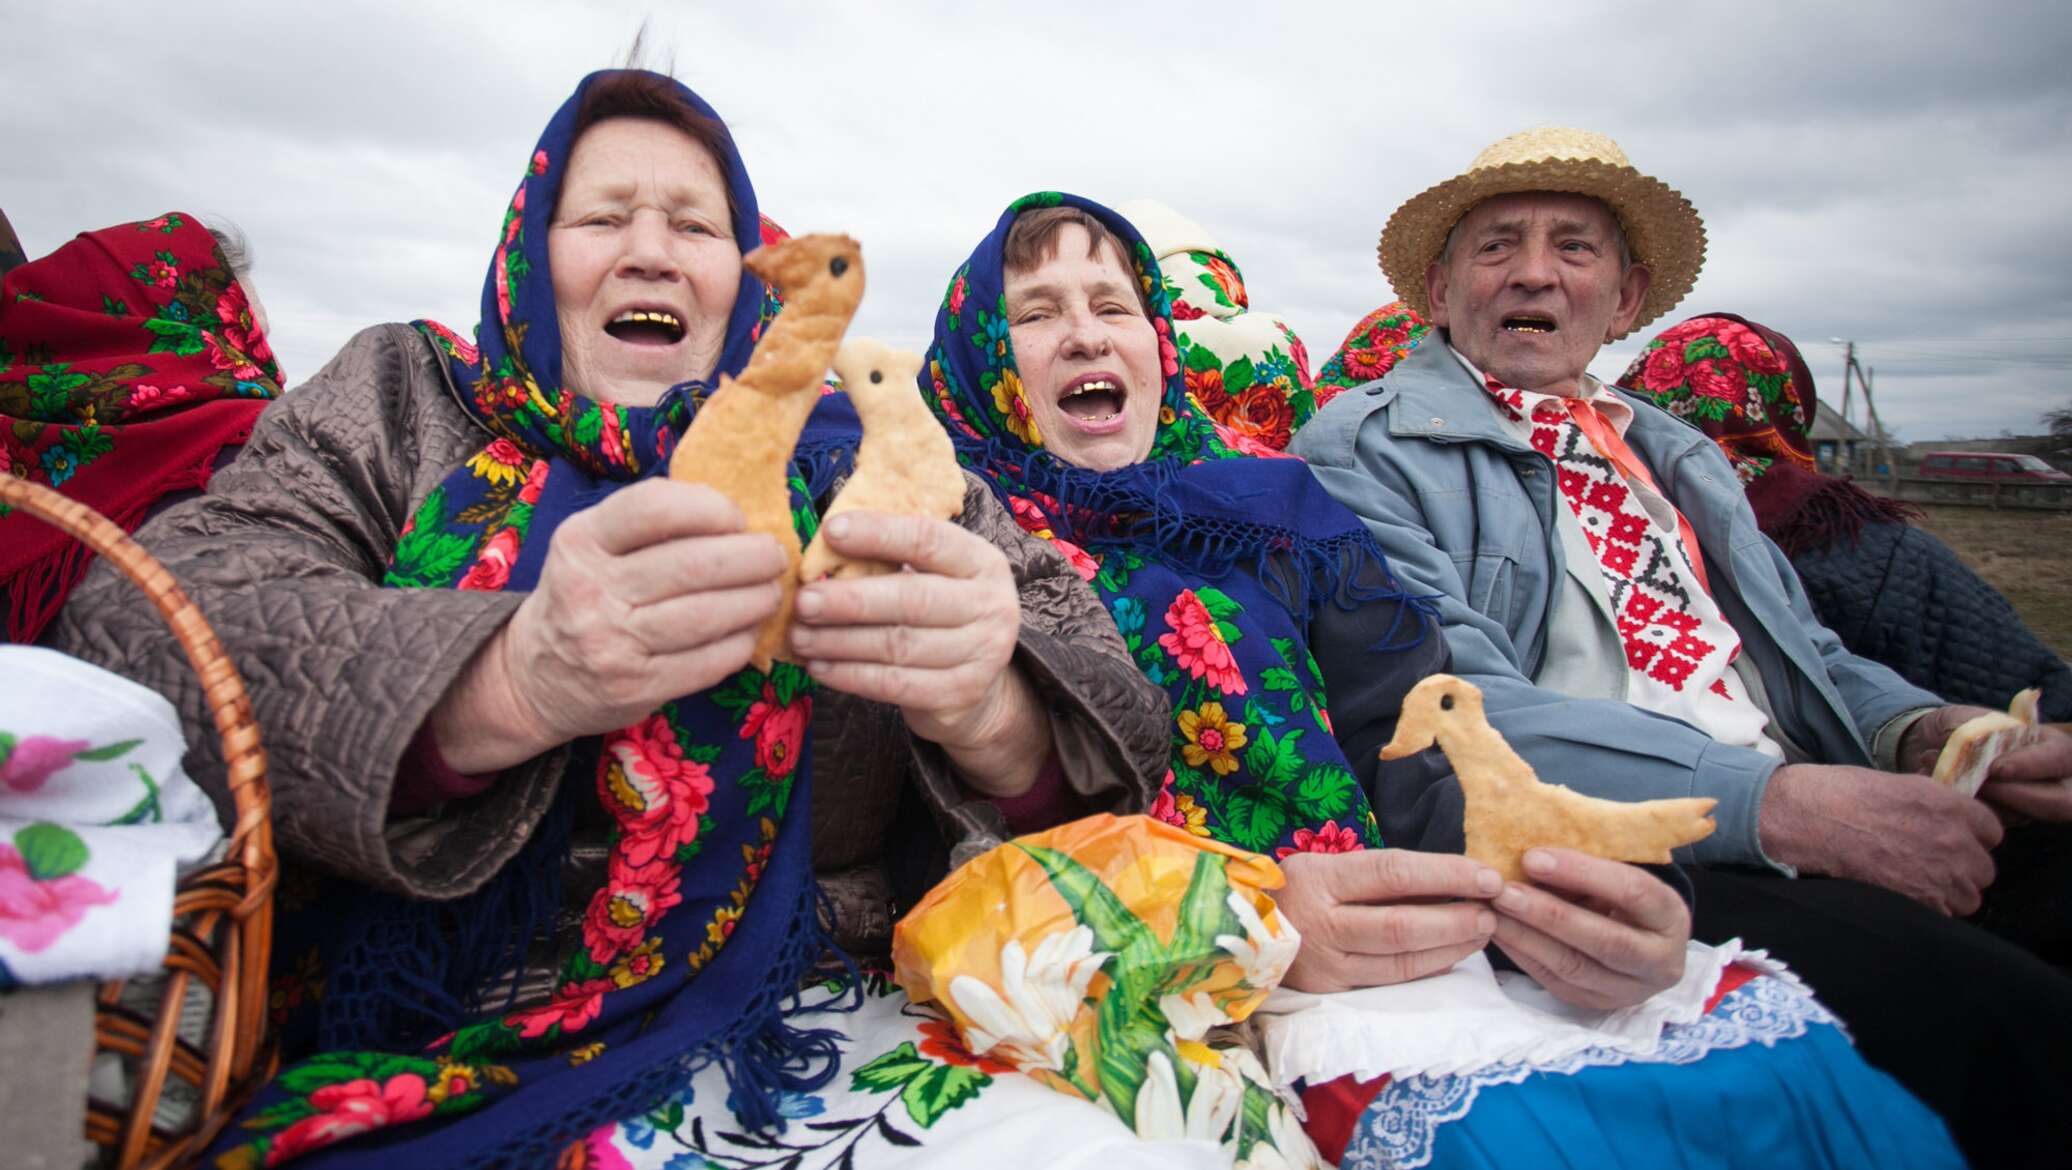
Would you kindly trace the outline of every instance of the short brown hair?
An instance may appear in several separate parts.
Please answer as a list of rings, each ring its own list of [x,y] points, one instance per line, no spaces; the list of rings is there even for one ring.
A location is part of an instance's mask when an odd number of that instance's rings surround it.
[[[1056,206],[1022,212],[1013,222],[1003,246],[1003,266],[1006,273],[1030,273],[1057,255],[1059,235],[1065,227],[1078,225],[1089,235],[1088,258],[1097,257],[1104,246],[1111,246],[1128,276],[1134,272],[1125,242],[1095,216],[1079,207]],[[1149,317],[1149,305],[1140,284],[1133,279],[1132,286],[1137,289],[1140,305]]]

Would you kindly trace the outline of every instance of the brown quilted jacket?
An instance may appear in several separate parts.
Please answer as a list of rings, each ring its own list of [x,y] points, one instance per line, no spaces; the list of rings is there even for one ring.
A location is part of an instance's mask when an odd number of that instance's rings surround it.
[[[408,820],[387,815],[399,761],[428,714],[478,648],[509,618],[523,594],[379,589],[378,583],[404,523],[430,491],[489,439],[463,411],[442,360],[413,328],[388,324],[363,331],[318,375],[268,407],[239,458],[216,475],[206,494],[171,507],[135,534],[196,599],[247,680],[269,758],[276,834],[286,855],[360,881],[431,900],[468,895],[514,855],[539,822],[566,767],[566,749],[506,771],[487,794]],[[962,523],[1007,553],[1021,590],[1023,614],[1017,657],[1048,709],[1063,775],[1090,808],[1132,812],[1146,806],[1164,773],[1169,733],[1167,699],[1138,672],[1095,595],[1047,544],[1025,535],[976,479],[968,481]],[[1003,827],[997,809],[963,795],[939,748],[910,736],[895,709],[828,692],[815,705],[814,859],[839,913],[836,932],[849,942],[883,939],[893,914],[882,856],[904,791],[931,811],[952,861],[998,841]],[[104,564],[72,596],[51,639],[57,648],[122,673],[168,696],[187,722],[189,772],[227,809],[223,764],[197,681],[157,616]]]

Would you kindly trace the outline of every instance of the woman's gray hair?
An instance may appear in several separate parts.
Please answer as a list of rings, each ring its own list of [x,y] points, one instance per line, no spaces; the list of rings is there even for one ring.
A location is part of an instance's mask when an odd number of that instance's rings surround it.
[[[231,221],[219,218],[204,219],[203,224],[214,239],[227,267],[234,277],[243,278],[250,273],[252,265],[252,252],[249,240],[244,231]]]

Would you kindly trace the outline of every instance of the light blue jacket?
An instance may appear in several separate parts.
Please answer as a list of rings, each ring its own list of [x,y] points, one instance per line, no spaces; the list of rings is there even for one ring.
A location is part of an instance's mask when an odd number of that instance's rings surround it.
[[[1304,426],[1291,444],[1332,494],[1364,519],[1407,589],[1437,595],[1454,671],[1482,689],[1491,721],[1543,777],[1593,795],[1625,800],[1689,795],[1716,797],[1717,832],[1678,858],[1708,864],[1770,864],[1758,844],[1758,809],[1777,762],[1751,749],[1722,745],[1688,724],[1616,700],[1574,698],[1532,685],[1543,661],[1564,569],[1554,509],[1560,505],[1547,461],[1508,430],[1491,400],[1436,334],[1381,380],[1343,392]],[[1760,531],[1735,474],[1714,443],[1694,428],[1630,394],[1636,416],[1625,437],[1696,532],[1713,592],[1760,676],[1778,731],[1817,762],[1872,766],[1907,714],[1942,703],[1877,663],[1852,655],[1814,615],[1788,560]],[[1428,826],[1390,820],[1434,805],[1422,794],[1389,788],[1428,785],[1433,766],[1407,761],[1381,770],[1374,802],[1386,839],[1421,840]]]

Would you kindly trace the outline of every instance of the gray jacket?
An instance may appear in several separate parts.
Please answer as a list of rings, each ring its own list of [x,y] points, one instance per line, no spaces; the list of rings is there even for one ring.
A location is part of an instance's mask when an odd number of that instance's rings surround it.
[[[1562,542],[1555,525],[1556,491],[1547,462],[1505,427],[1492,401],[1448,350],[1441,335],[1414,351],[1383,379],[1339,395],[1298,433],[1292,445],[1332,494],[1361,516],[1383,547],[1406,589],[1437,595],[1455,672],[1483,689],[1492,723],[1546,778],[1594,795],[1625,800],[1691,795],[1717,798],[1718,831],[1678,857],[1699,863],[1770,864],[1758,844],[1758,810],[1776,761],[1750,749],[1722,745],[1692,726],[1616,700],[1576,698],[1539,686],[1564,571]],[[1759,678],[1777,731],[1813,761],[1864,766],[1887,763],[1903,716],[1942,703],[1877,663],[1855,656],[1817,620],[1786,557],[1762,534],[1731,468],[1711,439],[1641,399],[1622,394],[1636,412],[1626,439],[1693,527],[1704,553],[1710,584]],[[1427,820],[1458,804],[1457,785],[1429,759],[1382,767],[1373,800],[1385,835],[1406,842],[1426,837]]]

